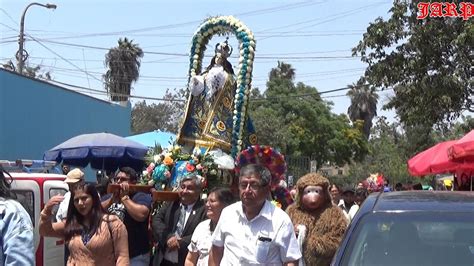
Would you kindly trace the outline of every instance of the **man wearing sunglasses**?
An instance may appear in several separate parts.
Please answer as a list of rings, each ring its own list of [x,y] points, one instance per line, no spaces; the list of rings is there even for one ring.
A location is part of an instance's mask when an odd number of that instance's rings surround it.
[[[152,200],[151,195],[141,192],[131,194],[129,190],[129,184],[135,184],[137,181],[137,172],[132,168],[128,167],[124,167],[119,170],[115,177],[114,182],[121,185],[120,192],[113,195],[107,195],[103,197],[102,206],[111,213],[117,215],[123,222],[127,229],[128,235],[130,265],[140,265],[147,266],[149,265],[150,257],[149,249],[150,241],[148,233],[148,219],[151,207]]]
[[[276,207],[269,201],[271,173],[266,167],[255,164],[245,165],[240,171],[239,184],[239,193],[241,201],[227,207],[222,211],[221,216],[212,237],[213,244],[210,255],[209,265],[296,265],[301,255],[295,235],[294,228],[288,215],[282,210]]]

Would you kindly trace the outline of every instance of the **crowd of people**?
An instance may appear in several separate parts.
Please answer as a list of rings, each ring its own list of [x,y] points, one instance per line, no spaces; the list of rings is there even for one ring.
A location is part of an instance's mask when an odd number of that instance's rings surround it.
[[[54,196],[45,204],[39,219],[39,232],[41,236],[65,239],[65,265],[162,265],[166,266],[189,265],[329,265],[350,222],[370,192],[362,181],[354,188],[342,189],[318,173],[309,173],[299,178],[291,194],[294,202],[286,208],[272,203],[272,173],[264,164],[250,163],[241,167],[238,172],[237,184],[238,196],[229,188],[215,188],[208,193],[205,201],[202,196],[203,185],[199,176],[191,174],[184,177],[179,181],[179,199],[165,203],[158,209],[152,210],[152,196],[148,193],[130,191],[130,185],[137,183],[137,173],[131,168],[125,167],[118,170],[112,182],[121,186],[117,193],[108,194],[101,190],[101,184],[87,183],[83,172],[77,168],[67,171],[67,177],[64,182],[69,185],[69,192],[62,196]],[[0,215],[4,216],[0,223],[0,229],[4,232],[2,265],[34,265],[34,252],[25,252],[25,248],[33,251],[33,232],[31,220],[20,204],[13,200],[9,192],[9,183],[2,169],[0,177]],[[380,191],[389,192],[393,190],[387,179]],[[18,225],[14,231],[9,226],[12,222]],[[404,189],[396,183],[395,190]],[[410,188],[417,189],[416,183]]]

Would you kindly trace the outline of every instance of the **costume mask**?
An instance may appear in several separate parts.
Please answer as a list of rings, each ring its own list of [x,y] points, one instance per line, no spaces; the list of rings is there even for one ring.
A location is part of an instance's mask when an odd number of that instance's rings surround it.
[[[319,186],[306,186],[303,191],[302,200],[302,204],[305,209],[311,210],[315,210],[319,208],[322,204],[324,201],[324,196],[325,198],[323,187]]]

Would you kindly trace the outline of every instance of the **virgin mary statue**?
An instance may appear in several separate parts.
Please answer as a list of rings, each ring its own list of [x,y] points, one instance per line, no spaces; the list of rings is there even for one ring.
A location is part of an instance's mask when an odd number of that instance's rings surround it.
[[[229,151],[231,147],[234,107],[234,101],[236,90],[236,82],[232,66],[227,59],[232,53],[232,49],[227,40],[219,43],[215,47],[215,54],[211,60],[210,65],[199,75],[191,77],[188,88],[190,93],[187,104],[184,122],[180,130],[178,137],[178,143],[185,146],[194,147],[219,148],[225,151]],[[256,142],[253,126],[249,119],[247,119],[244,128],[244,140],[251,140]]]

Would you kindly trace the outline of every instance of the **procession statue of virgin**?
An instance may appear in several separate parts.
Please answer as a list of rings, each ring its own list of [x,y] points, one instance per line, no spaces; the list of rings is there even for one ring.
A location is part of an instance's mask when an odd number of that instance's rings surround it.
[[[256,143],[257,139],[252,123],[246,112],[250,90],[251,74],[255,45],[251,32],[239,21],[232,17],[214,17],[203,23],[193,39],[193,45],[191,49],[191,60],[188,85],[189,95],[187,102],[184,120],[178,135],[178,143],[191,148],[221,149],[234,155],[238,153],[242,147]],[[227,33],[234,32],[240,44],[239,71],[237,77],[231,64],[228,60],[234,49],[228,44],[228,38],[224,41],[215,45],[214,54],[209,65],[204,71],[200,72],[205,48],[213,33]]]

